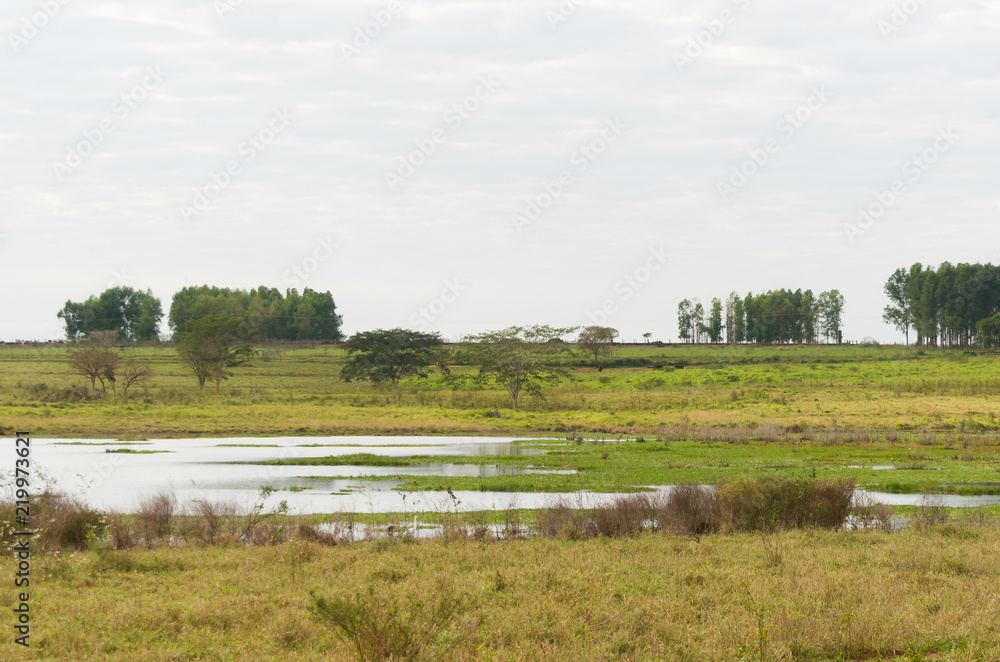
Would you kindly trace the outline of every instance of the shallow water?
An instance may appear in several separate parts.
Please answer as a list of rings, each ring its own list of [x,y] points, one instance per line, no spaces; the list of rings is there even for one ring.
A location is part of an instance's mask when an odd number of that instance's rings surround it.
[[[586,493],[572,494],[482,492],[398,492],[396,480],[359,481],[358,476],[426,475],[457,476],[493,476],[533,472],[503,465],[466,465],[450,463],[404,467],[255,465],[242,463],[365,453],[396,457],[423,455],[443,457],[462,455],[538,455],[545,450],[521,447],[515,438],[439,437],[337,437],[317,438],[281,437],[277,438],[212,438],[147,441],[123,445],[112,440],[32,440],[32,470],[36,478],[40,469],[58,488],[101,510],[135,511],[141,500],[165,490],[173,491],[181,505],[200,500],[231,502],[247,508],[257,500],[260,487],[266,485],[278,490],[264,503],[267,509],[286,499],[293,513],[459,511],[547,507],[559,499],[568,499],[580,507],[592,507],[610,501],[619,495]],[[857,491],[888,505],[938,505],[964,507],[1000,504],[1000,496],[941,495],[928,502],[923,495]],[[105,451],[124,449],[141,452],[124,454]],[[668,491],[670,486],[650,486],[658,491]],[[140,453],[147,450],[170,452]]]
[[[539,455],[545,450],[520,447],[513,438],[439,437],[345,437],[323,438],[282,437],[278,438],[203,438],[122,443],[111,440],[33,439],[31,459],[35,476],[40,471],[61,490],[101,510],[135,511],[141,500],[164,490],[173,491],[181,505],[199,500],[234,502],[245,507],[256,501],[260,487],[266,485],[278,490],[264,504],[268,509],[285,499],[296,514],[346,511],[369,512],[455,509],[455,500],[441,492],[400,493],[392,490],[400,482],[392,480],[360,481],[358,476],[427,475],[483,477],[538,472],[509,466],[443,463],[405,467],[256,465],[243,463],[366,453],[392,457],[481,455]],[[462,510],[506,507],[512,495],[476,492],[455,493]],[[521,499],[534,504],[551,495],[530,494]]]

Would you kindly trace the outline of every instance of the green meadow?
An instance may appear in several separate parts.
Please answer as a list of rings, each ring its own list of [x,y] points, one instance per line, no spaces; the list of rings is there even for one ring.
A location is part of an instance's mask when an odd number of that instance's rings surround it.
[[[52,345],[33,348],[8,347],[0,350],[0,423],[5,430],[28,429],[37,436],[130,439],[197,436],[423,435],[647,435],[773,424],[790,430],[877,432],[915,436],[924,432],[989,433],[998,430],[997,405],[1000,398],[1000,371],[995,353],[892,346],[621,346],[600,372],[579,354],[561,359],[562,380],[538,397],[525,396],[515,412],[502,389],[467,383],[456,388],[433,366],[423,376],[405,379],[398,393],[340,379],[344,351],[333,345],[289,346],[283,355],[259,358],[224,382],[220,393],[199,390],[170,345],[139,347],[126,353],[153,366],[156,373],[149,385],[134,388],[126,395],[95,397],[88,381],[70,371],[67,345]],[[450,369],[458,375],[475,373],[474,367],[457,365]]]

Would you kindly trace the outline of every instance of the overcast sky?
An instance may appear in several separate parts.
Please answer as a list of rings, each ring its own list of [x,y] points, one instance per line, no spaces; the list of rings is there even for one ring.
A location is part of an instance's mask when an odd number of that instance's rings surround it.
[[[168,311],[173,292],[187,285],[303,287],[332,292],[347,332],[400,326],[441,332],[447,338],[517,324],[581,325],[602,322],[633,338],[677,339],[676,312],[679,300],[781,288],[839,289],[846,299],[845,338],[891,341],[902,337],[881,322],[883,282],[900,265],[997,261],[1000,155],[1000,3],[957,0],[720,1],[564,0],[333,2],[326,0],[179,0],[157,3],[100,0],[5,0],[0,13],[0,252],[5,282],[0,294],[0,340],[61,338],[60,308],[117,284],[152,290]]]

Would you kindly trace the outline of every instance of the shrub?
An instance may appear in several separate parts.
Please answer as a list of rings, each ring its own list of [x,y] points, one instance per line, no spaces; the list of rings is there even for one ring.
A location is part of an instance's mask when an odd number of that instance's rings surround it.
[[[162,491],[154,495],[143,498],[140,502],[135,517],[144,542],[147,547],[152,547],[155,541],[169,538],[170,532],[170,524],[177,505],[176,497],[172,492]]]
[[[564,498],[560,496],[550,507],[538,510],[536,514],[536,528],[539,534],[548,538],[560,538],[565,537],[573,540],[582,539],[590,536],[592,532],[592,524],[581,510],[573,508],[571,504]]]
[[[640,534],[652,519],[654,508],[649,495],[642,493],[619,496],[609,504],[595,508],[593,512],[593,525],[599,535],[613,538],[634,536]]]
[[[674,486],[655,514],[659,528],[684,534],[697,535],[718,532],[720,517],[714,489],[705,486],[688,484]]]
[[[46,491],[34,498],[31,505],[32,521],[44,523],[37,527],[39,546],[44,549],[55,549],[66,548],[83,549],[88,547],[105,531],[106,521],[101,513],[76,500],[59,493]]]
[[[716,491],[721,528],[736,532],[813,527],[836,529],[843,526],[849,512],[855,487],[852,479],[835,482],[798,479],[781,480],[772,478],[738,478],[720,483]]]

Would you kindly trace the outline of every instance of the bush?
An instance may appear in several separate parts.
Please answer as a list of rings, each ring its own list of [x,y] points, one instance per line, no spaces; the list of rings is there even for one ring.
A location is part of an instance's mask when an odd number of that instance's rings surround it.
[[[684,484],[673,487],[655,515],[659,529],[692,535],[697,535],[718,532],[720,521],[718,505],[713,488],[690,484]]]
[[[634,536],[640,534],[653,518],[654,508],[649,495],[642,493],[617,497],[608,505],[595,508],[593,512],[593,525],[599,535],[613,538]]]
[[[835,482],[800,479],[781,480],[772,478],[739,478],[720,483],[716,491],[721,529],[737,532],[814,527],[832,529],[837,529],[843,526],[849,513],[855,487],[853,480],[846,480]]]
[[[155,541],[168,539],[170,534],[170,524],[177,505],[176,496],[171,492],[162,491],[157,494],[141,499],[135,518],[144,542],[147,547],[152,547]]]
[[[88,548],[106,529],[106,521],[101,513],[88,507],[82,503],[59,493],[48,491],[38,495],[32,500],[31,509],[32,522],[43,522],[40,526],[34,527],[38,534],[38,543],[41,548],[51,550],[64,548],[83,549]]]
[[[538,510],[536,514],[536,528],[539,534],[548,538],[567,538],[573,540],[583,539],[589,537],[594,533],[592,524],[580,509],[574,509],[570,503],[564,498],[560,496],[551,507]]]

